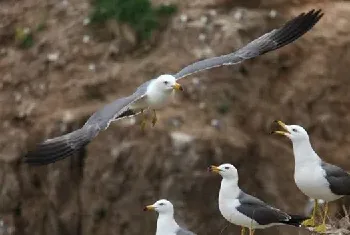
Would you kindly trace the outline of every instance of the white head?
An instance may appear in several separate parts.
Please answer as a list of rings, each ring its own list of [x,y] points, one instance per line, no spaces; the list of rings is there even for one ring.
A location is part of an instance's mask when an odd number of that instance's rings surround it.
[[[144,209],[145,211],[152,210],[157,211],[160,215],[163,214],[172,214],[174,213],[174,209],[173,204],[169,201],[165,199],[163,199],[156,201],[154,204],[146,206]]]
[[[223,179],[227,179],[234,180],[238,181],[238,172],[236,168],[231,164],[225,163],[227,164],[221,164],[220,166],[216,166],[212,165],[208,168],[209,171],[217,173],[221,175]]]
[[[287,125],[281,121],[275,121],[278,125],[282,127],[284,129],[281,131],[273,131],[272,133],[286,136],[287,137],[293,142],[301,141],[305,141],[305,140],[309,141],[309,136],[307,132],[302,126],[296,125]]]
[[[167,90],[178,90],[183,91],[183,90],[182,86],[178,83],[177,84],[176,79],[175,77],[171,75],[165,74],[166,75],[162,75],[155,79],[154,85],[158,88],[156,89]]]

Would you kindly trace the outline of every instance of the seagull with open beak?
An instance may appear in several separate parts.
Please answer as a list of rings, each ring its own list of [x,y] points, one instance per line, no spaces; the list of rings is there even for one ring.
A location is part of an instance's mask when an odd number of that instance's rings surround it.
[[[297,186],[303,193],[314,200],[314,207],[312,217],[304,222],[303,225],[308,226],[315,226],[315,217],[318,204],[317,198],[326,201],[325,210],[321,225],[317,226],[315,229],[316,232],[326,232],[326,227],[325,223],[328,212],[328,202],[336,200],[345,195],[350,195],[350,175],[344,170],[339,167],[323,161],[313,149],[307,131],[302,126],[296,125],[288,125],[280,121],[274,121],[284,130],[274,131],[271,133],[282,135],[287,137],[292,141],[294,158],[295,160],[294,179]]]

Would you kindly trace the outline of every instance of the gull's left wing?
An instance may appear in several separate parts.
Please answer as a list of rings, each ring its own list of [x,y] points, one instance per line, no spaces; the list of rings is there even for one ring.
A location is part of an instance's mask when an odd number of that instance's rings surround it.
[[[228,65],[236,64],[248,59],[250,59],[277,49],[291,43],[306,33],[319,21],[323,14],[320,10],[312,10],[306,13],[303,13],[286,23],[281,28],[275,29],[265,34],[249,43],[245,46],[232,53],[199,61],[187,66],[174,75],[177,80],[198,72],[212,68]]]

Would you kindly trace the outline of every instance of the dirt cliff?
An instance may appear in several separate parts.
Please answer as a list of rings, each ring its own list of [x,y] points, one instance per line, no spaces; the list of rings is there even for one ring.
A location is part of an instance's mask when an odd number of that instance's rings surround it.
[[[229,162],[239,168],[241,188],[275,206],[292,213],[302,213],[307,199],[296,187],[293,180],[293,158],[290,144],[287,140],[268,135],[273,120],[280,119],[288,123],[301,124],[309,131],[313,145],[325,160],[350,170],[350,126],[350,101],[348,69],[350,62],[350,1],[287,1],[283,0],[265,1],[209,1],[169,1],[179,5],[179,10],[164,29],[156,33],[149,43],[136,46],[132,31],[126,26],[121,27],[110,24],[106,29],[93,29],[83,23],[89,12],[89,3],[81,0],[61,1],[28,0],[21,3],[9,0],[2,0],[0,11],[0,103],[0,216],[11,226],[15,227],[16,234],[60,235],[145,234],[154,234],[156,214],[142,212],[143,206],[161,198],[167,198],[175,204],[178,221],[199,234],[215,234],[226,228],[222,234],[236,234],[240,228],[228,224],[221,216],[217,207],[217,200],[220,178],[205,171],[208,165]],[[145,134],[139,130],[138,119],[125,120],[112,124],[109,129],[103,132],[82,152],[71,158],[44,167],[29,167],[20,163],[20,158],[38,142],[78,128],[97,109],[107,102],[132,92],[135,87],[148,79],[163,73],[171,73],[196,60],[232,51],[300,13],[313,8],[322,8],[326,14],[312,30],[296,42],[279,50],[235,66],[218,68],[192,76],[182,81],[185,91],[177,96],[174,105],[158,113],[159,122],[154,128],[147,126]],[[19,49],[14,37],[16,27],[32,27],[45,21],[45,28],[34,35],[34,45],[27,50]],[[261,234],[308,234],[303,229],[280,227],[257,232]],[[331,206],[333,215],[338,212],[344,198]]]

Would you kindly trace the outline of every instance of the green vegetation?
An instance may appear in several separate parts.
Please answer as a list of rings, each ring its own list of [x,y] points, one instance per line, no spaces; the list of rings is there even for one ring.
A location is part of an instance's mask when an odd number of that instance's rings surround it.
[[[107,20],[114,19],[120,22],[129,24],[135,31],[141,40],[148,39],[151,35],[153,30],[157,29],[159,27],[159,23],[160,17],[168,16],[172,14],[176,11],[176,7],[173,5],[162,5],[157,7],[153,7],[150,0],[92,0],[93,8],[92,13],[90,17],[91,23],[103,23]]]
[[[34,37],[34,35],[38,32],[43,31],[46,27],[46,20],[44,20],[38,24],[33,31],[31,28],[25,27],[19,27],[19,26],[15,28],[15,36],[14,34],[15,40],[16,42],[19,47],[23,49],[27,49],[33,46],[35,42]]]
[[[30,30],[29,28],[23,28],[17,27],[15,31],[15,39],[18,44],[20,48],[25,49],[30,48],[34,43],[33,35]]]

